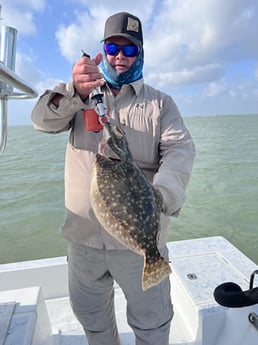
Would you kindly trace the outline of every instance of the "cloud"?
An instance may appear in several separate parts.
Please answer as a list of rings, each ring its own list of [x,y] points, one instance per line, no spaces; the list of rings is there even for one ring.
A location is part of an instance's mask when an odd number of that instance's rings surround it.
[[[228,88],[224,80],[219,82],[214,82],[210,83],[207,89],[206,91],[205,89],[204,95],[208,96],[209,97],[216,97],[222,95],[220,94],[225,94],[228,90]]]
[[[254,70],[254,75],[256,80],[258,80],[258,63]]]
[[[31,83],[35,84],[39,80],[42,78],[42,74],[35,66],[35,60],[32,56],[24,54],[20,54],[19,51],[16,56],[16,66],[15,70],[19,77],[25,80],[25,79],[29,79]]]
[[[222,69],[228,62],[237,61],[247,58],[258,58],[258,47],[256,43],[256,22],[258,5],[251,1],[229,1],[221,3],[222,7],[219,5],[221,1],[185,1],[171,1],[163,2],[163,8],[159,15],[155,19],[152,29],[147,33],[146,62],[149,67],[161,66],[163,70],[168,65],[167,73],[179,72],[183,73],[184,69],[196,71],[196,82],[202,82],[203,74],[198,81],[198,73],[200,69],[205,70],[209,73],[208,65],[220,65]],[[215,81],[218,76],[214,73]]]
[[[90,11],[86,10],[78,12],[79,11],[75,11],[74,15],[74,19],[72,23],[68,25],[60,24],[56,32],[56,36],[57,42],[59,46],[61,54],[70,62],[76,61],[79,57],[79,53],[83,48],[89,55],[94,55],[94,53],[100,49],[100,40],[103,34],[103,24],[105,20],[106,16],[100,8],[98,14],[93,10]]]
[[[206,83],[220,78],[223,74],[224,69],[220,65],[216,64],[212,65],[196,66],[190,69],[188,68],[184,68],[170,72],[165,70],[163,71],[151,73],[150,71],[145,74],[145,78],[147,82],[151,83],[155,83],[156,85],[161,87],[165,85],[185,85],[201,83]]]
[[[93,2],[89,0],[64,0],[61,7],[59,1],[48,2],[41,0],[2,0],[2,15],[8,25],[15,26],[19,31],[19,39],[23,44],[24,51],[17,50],[17,70],[41,92],[46,88],[52,88],[55,83],[60,81],[52,76],[70,77],[69,67],[80,57],[81,47],[92,56],[102,49],[100,41],[103,36],[104,24],[107,17],[117,11],[127,11],[135,14],[141,18],[144,32],[144,51],[145,55],[144,70],[145,81],[165,91],[173,96],[185,113],[190,114],[220,112],[234,113],[258,108],[257,100],[258,78],[258,48],[256,36],[258,11],[258,2],[254,0],[201,0],[173,0],[127,1],[101,0]],[[41,47],[46,51],[51,39],[51,48],[42,61],[38,47],[23,37],[37,36],[40,32],[38,39],[43,41]],[[42,21],[51,14],[51,25],[46,37],[42,37]],[[53,62],[47,59],[53,55]],[[65,73],[61,65],[66,67]]]
[[[16,28],[19,32],[19,34],[24,35],[32,35],[36,34],[37,30],[37,24],[35,20],[35,13],[44,11],[45,5],[45,0],[22,0],[24,1],[16,0],[1,0],[2,9],[3,25],[11,26]]]
[[[55,85],[61,82],[67,82],[61,79],[54,78],[47,76],[41,71],[34,66],[36,66],[35,61],[32,57],[25,54],[20,54],[18,53],[16,57],[16,72],[19,77],[25,81],[29,80],[30,85],[34,85],[32,86],[37,90],[38,94],[44,93],[43,92],[47,89],[52,89],[54,84]]]

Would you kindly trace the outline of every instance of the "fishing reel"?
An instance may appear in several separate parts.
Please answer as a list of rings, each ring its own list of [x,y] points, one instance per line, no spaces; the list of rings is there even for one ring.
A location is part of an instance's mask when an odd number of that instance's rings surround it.
[[[108,115],[107,108],[104,102],[103,101],[103,94],[101,91],[100,87],[95,87],[97,88],[94,88],[91,94],[91,100],[92,98],[95,102],[95,109],[89,109],[83,110],[85,129],[88,131],[98,132],[103,129],[104,124],[109,121],[108,119]],[[82,50],[83,56],[90,58],[90,55],[89,55]]]
[[[100,87],[95,87],[92,92],[91,97],[95,102],[95,109],[89,109],[83,110],[85,129],[88,131],[98,132],[103,129],[104,124],[109,121],[108,119],[107,108],[103,101],[103,94],[100,89]]]

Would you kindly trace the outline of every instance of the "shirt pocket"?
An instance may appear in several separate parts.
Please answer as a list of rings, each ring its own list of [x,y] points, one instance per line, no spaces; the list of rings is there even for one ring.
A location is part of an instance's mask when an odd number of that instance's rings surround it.
[[[157,117],[154,110],[152,105],[147,103],[136,103],[128,112],[124,122],[124,128],[128,142],[130,150],[135,161],[138,162],[139,166],[143,168],[152,168],[158,164],[159,158],[159,148],[160,128],[159,123],[156,119]]]

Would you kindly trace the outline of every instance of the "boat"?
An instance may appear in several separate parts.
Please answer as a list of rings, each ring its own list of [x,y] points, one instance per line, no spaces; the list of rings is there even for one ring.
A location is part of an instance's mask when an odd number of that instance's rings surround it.
[[[253,345],[258,344],[258,304],[235,308],[228,308],[217,303],[214,297],[214,290],[223,282],[233,282],[244,290],[248,290],[250,282],[250,271],[258,274],[257,267],[252,261],[223,237],[208,237],[195,239],[178,241],[168,243],[170,264],[172,269],[171,280],[171,292],[174,309],[169,345]],[[0,265],[0,326],[0,344],[8,345],[12,344],[19,345],[88,345],[87,340],[79,323],[74,316],[70,306],[68,292],[67,262],[66,257],[57,257],[21,262],[4,264]],[[135,345],[134,335],[126,320],[126,302],[122,291],[119,286],[115,284],[115,304],[118,327],[122,345]],[[254,283],[258,280],[255,274]]]
[[[174,309],[174,316],[172,320],[169,345],[258,345],[258,272],[257,265],[226,239],[220,236],[170,242],[168,243],[169,259],[172,270],[170,277],[171,283],[171,293]],[[69,303],[67,263],[66,257],[60,257],[5,264],[0,265],[0,345],[89,345],[81,326],[74,316]],[[16,98],[30,98],[37,97],[37,91],[26,82],[20,79],[15,72],[13,66],[16,36],[15,29],[4,26],[1,30],[0,94],[2,114],[0,154],[3,154],[7,139],[7,104],[9,99]],[[122,345],[131,345],[135,343],[134,335],[126,320],[126,300],[120,287],[115,283],[115,305],[117,322]]]

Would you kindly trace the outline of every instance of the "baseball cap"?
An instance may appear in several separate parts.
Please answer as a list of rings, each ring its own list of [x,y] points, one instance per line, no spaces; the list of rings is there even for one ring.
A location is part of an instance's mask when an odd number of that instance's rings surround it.
[[[129,13],[125,12],[120,12],[111,16],[106,20],[103,41],[114,36],[121,36],[126,38],[133,42],[134,44],[143,46],[142,24],[139,18]]]

